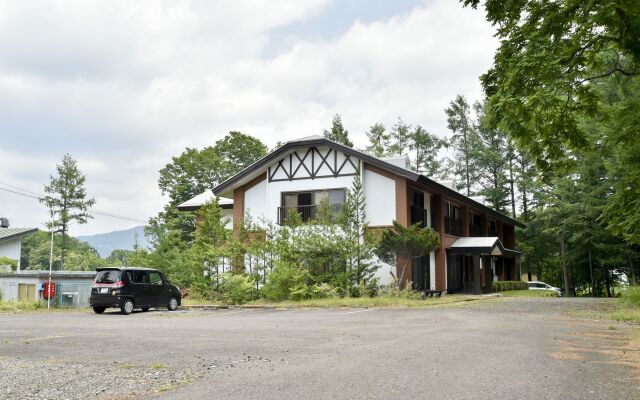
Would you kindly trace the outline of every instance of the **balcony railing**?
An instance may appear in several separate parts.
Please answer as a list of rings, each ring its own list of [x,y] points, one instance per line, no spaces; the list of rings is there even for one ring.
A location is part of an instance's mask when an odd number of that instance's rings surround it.
[[[422,228],[427,227],[428,220],[427,215],[427,210],[417,206],[411,206],[411,223],[412,225],[418,223],[419,223]]]
[[[286,222],[290,212],[297,212],[300,216],[302,222],[307,222],[316,218],[321,206],[317,205],[303,205],[305,206],[300,206],[278,207],[278,223],[283,226]],[[337,215],[341,212],[342,208],[342,203],[337,203],[335,204],[329,204],[328,207],[330,212]]]
[[[462,220],[458,219],[453,219],[449,217],[445,217],[445,233],[448,234],[456,236],[461,236],[463,232],[462,225]]]

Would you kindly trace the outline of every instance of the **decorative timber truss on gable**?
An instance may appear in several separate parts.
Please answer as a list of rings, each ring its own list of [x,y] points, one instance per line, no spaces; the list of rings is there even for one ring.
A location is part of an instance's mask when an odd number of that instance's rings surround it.
[[[353,176],[360,168],[360,160],[331,147],[325,146],[317,147],[313,146],[307,148],[297,149],[277,161],[268,168],[268,182],[301,180],[305,179],[328,178],[332,177]]]

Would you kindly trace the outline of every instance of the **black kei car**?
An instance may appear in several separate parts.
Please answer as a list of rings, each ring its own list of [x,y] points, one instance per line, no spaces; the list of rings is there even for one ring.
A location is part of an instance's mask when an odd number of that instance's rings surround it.
[[[108,267],[106,268],[97,268],[97,274],[91,289],[90,304],[96,314],[102,314],[106,308],[119,308],[123,314],[128,315],[136,308],[147,311],[152,307],[156,308],[165,307],[171,311],[175,311],[181,303],[181,294],[179,289],[170,283],[160,271],[147,268],[126,268]]]

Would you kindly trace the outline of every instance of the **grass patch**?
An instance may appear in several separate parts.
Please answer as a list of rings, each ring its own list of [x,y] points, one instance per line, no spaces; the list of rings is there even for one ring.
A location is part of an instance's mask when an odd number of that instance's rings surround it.
[[[296,301],[269,302],[262,300],[249,303],[247,305],[266,306],[273,306],[279,308],[294,308],[298,307],[321,308],[342,308],[346,307],[353,308],[377,308],[400,307],[418,308],[447,305],[478,300],[482,298],[475,296],[453,295],[449,295],[438,298],[417,299],[401,297],[381,296],[370,298],[366,297],[352,298],[334,298],[312,299]]]
[[[555,298],[559,297],[554,291],[540,290],[512,290],[508,291],[504,291],[499,293],[505,297],[516,297],[537,298]]]
[[[640,287],[628,287],[622,294],[622,298],[610,301],[600,307],[590,310],[574,311],[567,314],[581,317],[604,320],[611,320],[621,322],[640,323]]]
[[[0,311],[9,312],[34,311],[35,310],[41,309],[42,307],[41,303],[37,301],[31,301],[27,302],[0,302]]]
[[[161,363],[155,363],[150,366],[150,368],[157,370],[164,369],[165,367],[165,365]]]
[[[157,390],[160,392],[164,392],[169,391],[174,389],[174,386],[172,384],[168,383],[163,385]]]

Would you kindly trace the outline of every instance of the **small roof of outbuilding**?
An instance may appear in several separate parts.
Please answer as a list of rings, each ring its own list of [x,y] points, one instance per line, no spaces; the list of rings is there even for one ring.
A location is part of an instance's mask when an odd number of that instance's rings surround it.
[[[497,256],[509,254],[515,255],[522,254],[514,249],[506,249],[498,237],[460,237],[451,246],[450,252],[461,254],[485,254]]]
[[[177,206],[177,209],[181,211],[195,211],[208,202],[209,202],[216,198],[216,197],[211,190],[206,190],[206,191],[181,204]],[[232,208],[233,204],[233,200],[223,197],[218,197],[218,202],[221,208]]]
[[[13,239],[32,234],[39,230],[36,228],[0,228],[0,241],[4,241],[6,240]]]

